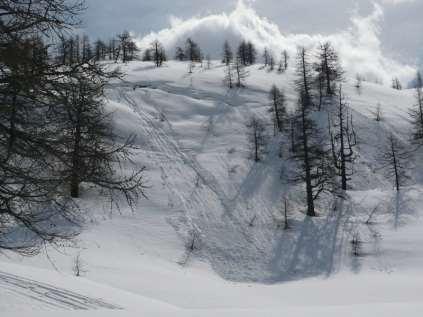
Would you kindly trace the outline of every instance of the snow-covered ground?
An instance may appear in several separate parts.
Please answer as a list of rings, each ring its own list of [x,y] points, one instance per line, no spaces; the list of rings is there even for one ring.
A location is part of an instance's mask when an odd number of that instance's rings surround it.
[[[422,169],[418,160],[410,162],[412,170],[410,184],[397,196],[377,164],[377,156],[389,131],[405,141],[410,128],[407,113],[414,101],[412,91],[399,91],[372,83],[364,83],[359,95],[353,81],[345,83],[344,88],[352,109],[359,140],[359,156],[349,202],[334,201],[324,198],[318,208],[319,218],[304,218],[300,188],[288,185],[285,178],[289,165],[279,158],[278,143],[271,140],[272,130],[270,123],[268,152],[264,161],[256,164],[249,157],[245,123],[254,114],[270,122],[268,91],[273,83],[285,90],[291,108],[295,105],[294,73],[280,74],[261,69],[257,66],[250,67],[247,88],[228,90],[223,83],[224,67],[215,61],[210,71],[198,67],[189,75],[187,63],[170,62],[158,70],[148,63],[134,62],[123,67],[128,74],[124,81],[113,82],[107,90],[108,106],[114,113],[117,131],[123,135],[136,134],[139,147],[135,159],[139,165],[146,165],[149,185],[148,200],[141,201],[133,213],[124,208],[111,214],[105,202],[95,200],[93,192],[87,191],[80,204],[88,211],[85,228],[74,245],[65,245],[59,249],[47,248],[42,255],[26,259],[9,253],[0,254],[0,308],[1,316],[111,316],[323,316],[421,316],[423,311],[423,224],[420,218],[423,204]],[[280,227],[282,198],[289,196],[291,230],[284,231]],[[73,277],[72,266],[79,253],[85,271],[82,277]],[[359,257],[352,256],[351,239],[358,235],[362,243]],[[373,113],[380,102],[383,113],[383,122],[375,122]],[[366,224],[369,214],[376,208],[371,224]]]

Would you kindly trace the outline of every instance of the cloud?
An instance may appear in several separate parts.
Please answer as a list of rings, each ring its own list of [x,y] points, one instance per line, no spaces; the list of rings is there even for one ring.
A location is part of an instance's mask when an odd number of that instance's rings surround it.
[[[414,0],[381,0],[382,3],[389,4],[398,5],[396,4],[411,3],[416,1]]]
[[[157,39],[162,42],[168,52],[173,55],[175,47],[183,44],[187,37],[191,37],[200,44],[204,52],[210,54],[214,57],[220,57],[222,44],[226,39],[235,46],[243,39],[253,42],[260,51],[268,47],[278,56],[283,49],[289,50],[291,56],[295,55],[298,46],[303,46],[309,48],[315,48],[318,44],[328,40],[332,42],[337,49],[344,65],[350,76],[354,77],[357,72],[369,78],[381,80],[387,84],[391,82],[392,77],[397,77],[407,83],[415,74],[415,69],[410,66],[404,65],[384,55],[380,39],[380,23],[384,16],[382,8],[378,5],[374,5],[373,13],[364,17],[354,14],[351,18],[351,23],[349,29],[328,35],[290,34],[283,33],[277,25],[271,21],[258,15],[251,7],[240,0],[234,11],[229,14],[213,14],[201,17],[195,17],[184,20],[173,17],[170,21],[170,27],[157,32],[153,32],[138,40],[140,47],[147,48],[153,40]]]

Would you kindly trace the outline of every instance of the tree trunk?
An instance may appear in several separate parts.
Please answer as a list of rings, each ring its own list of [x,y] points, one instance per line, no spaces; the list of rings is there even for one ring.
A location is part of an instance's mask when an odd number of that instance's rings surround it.
[[[325,52],[325,69],[326,77],[327,91],[327,95],[332,95],[331,81],[330,78],[330,71],[328,61],[327,52]]]
[[[344,128],[344,119],[342,105],[342,93],[340,90],[340,94],[339,117],[340,137],[341,147],[340,151],[341,157],[341,187],[343,191],[347,191],[347,181],[346,164],[345,149]]]
[[[72,198],[79,198],[80,193],[79,190],[80,180],[80,176],[81,171],[80,170],[81,166],[80,161],[80,149],[81,135],[80,112],[77,115],[74,139],[74,144],[72,156],[72,168],[70,184],[70,193]]]
[[[257,125],[256,127],[255,125],[254,130],[255,128],[254,133],[255,150],[255,161],[258,162],[259,160],[259,145]]]
[[[304,163],[306,175],[306,182],[307,204],[307,216],[314,217],[316,216],[315,212],[313,192],[311,176],[311,169],[309,159],[309,155],[308,140],[306,126],[306,121],[305,104],[302,107],[302,130],[303,136],[304,158]]]
[[[393,139],[391,141],[391,148],[392,154],[393,164],[395,175],[395,180],[396,190],[399,191],[400,189],[399,173],[398,168],[398,164],[397,160],[395,147]]]

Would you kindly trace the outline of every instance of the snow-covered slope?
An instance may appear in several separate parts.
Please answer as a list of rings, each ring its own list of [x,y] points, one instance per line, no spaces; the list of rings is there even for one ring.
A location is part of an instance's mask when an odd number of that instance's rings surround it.
[[[8,316],[53,315],[68,309],[69,316],[136,316],[143,312],[146,316],[174,315],[179,316],[279,316],[282,312],[290,316],[376,316],[420,316],[423,312],[423,237],[420,217],[422,204],[421,169],[418,160],[412,162],[412,182],[397,196],[376,163],[380,147],[389,131],[406,142],[409,128],[407,112],[413,101],[413,91],[400,91],[365,82],[359,95],[352,82],[347,82],[344,88],[352,108],[359,140],[359,154],[349,202],[330,201],[326,196],[319,205],[319,218],[304,218],[301,191],[287,184],[284,176],[290,167],[279,156],[278,142],[273,140],[270,123],[268,153],[262,163],[250,161],[245,123],[253,113],[269,122],[268,91],[273,83],[284,89],[290,106],[294,106],[296,98],[293,87],[294,73],[269,72],[257,66],[250,67],[247,88],[228,90],[223,83],[224,68],[216,61],[209,71],[198,67],[189,75],[186,63],[170,62],[158,70],[148,63],[134,62],[122,67],[128,74],[124,81],[113,82],[107,90],[108,106],[114,113],[117,131],[122,135],[137,134],[137,163],[147,166],[147,176],[151,188],[148,192],[149,200],[142,200],[134,213],[124,209],[119,213],[110,214],[106,202],[97,201],[93,193],[87,192],[81,203],[88,212],[86,227],[75,245],[64,246],[60,250],[46,249],[46,254],[33,258],[20,258],[9,253],[0,256],[0,310]],[[291,230],[283,231],[278,227],[282,198],[287,195],[290,199]],[[79,253],[87,272],[78,278],[72,276],[73,260]],[[358,234],[363,243],[360,257],[351,256],[351,239]],[[383,122],[375,122],[372,113],[380,102],[383,110]],[[366,225],[367,216],[377,207],[372,225]],[[88,313],[72,309],[90,309]]]

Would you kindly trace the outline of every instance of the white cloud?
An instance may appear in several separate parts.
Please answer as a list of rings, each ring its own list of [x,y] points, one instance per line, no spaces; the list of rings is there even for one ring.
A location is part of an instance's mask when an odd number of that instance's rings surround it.
[[[394,5],[406,3],[411,3],[416,1],[414,0],[381,0],[382,3],[389,4],[394,4]]]
[[[223,41],[227,39],[235,45],[242,39],[253,41],[259,50],[269,47],[273,52],[278,54],[284,49],[290,51],[293,57],[298,46],[303,46],[311,48],[326,40],[330,40],[338,50],[345,67],[352,77],[358,72],[368,77],[381,79],[386,83],[390,83],[392,77],[396,76],[404,81],[408,81],[415,75],[415,69],[410,66],[404,65],[385,56],[382,51],[382,46],[379,37],[380,30],[379,25],[383,17],[383,11],[379,5],[375,5],[373,13],[365,17],[361,17],[356,14],[351,18],[351,25],[349,29],[329,35],[289,34],[284,34],[276,24],[263,17],[259,16],[251,7],[240,0],[235,10],[231,13],[214,14],[202,17],[195,17],[185,20],[172,17],[170,27],[157,32],[153,32],[146,36],[139,39],[139,43],[142,48],[148,47],[153,40],[157,39],[162,42],[167,50],[173,54],[175,46],[182,45],[187,37],[191,37],[200,44],[204,51],[216,57],[220,56]]]

